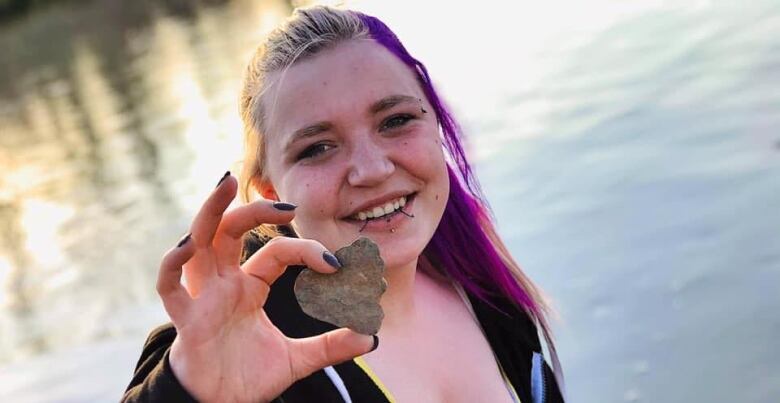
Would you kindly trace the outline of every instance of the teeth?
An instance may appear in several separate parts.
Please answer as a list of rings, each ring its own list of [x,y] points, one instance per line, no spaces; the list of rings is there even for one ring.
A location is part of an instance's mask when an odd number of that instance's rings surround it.
[[[352,217],[362,221],[368,219],[381,217],[385,215],[390,214],[406,205],[406,197],[401,197],[394,201],[386,203],[385,205],[381,206],[374,207],[373,209],[360,212]]]

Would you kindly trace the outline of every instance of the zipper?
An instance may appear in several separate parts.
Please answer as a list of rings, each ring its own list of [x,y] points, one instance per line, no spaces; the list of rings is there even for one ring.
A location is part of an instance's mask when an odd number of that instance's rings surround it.
[[[542,382],[542,397],[541,401],[542,403],[546,403],[547,397],[548,385],[547,372],[549,371],[545,371],[545,365],[543,357],[540,355],[541,362]]]
[[[544,360],[542,355],[537,352],[533,352],[532,361],[531,384],[533,403],[545,403],[547,395],[547,379],[544,368]]]

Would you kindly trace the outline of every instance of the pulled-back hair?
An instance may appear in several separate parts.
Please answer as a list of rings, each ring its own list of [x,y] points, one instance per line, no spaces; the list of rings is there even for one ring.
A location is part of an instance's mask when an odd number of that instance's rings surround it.
[[[490,296],[499,295],[509,300],[530,316],[540,327],[548,346],[559,385],[563,385],[562,375],[548,319],[550,308],[542,294],[514,260],[497,233],[478,182],[467,160],[461,141],[461,129],[435,90],[425,66],[411,55],[392,31],[379,19],[362,13],[322,6],[296,9],[292,17],[281,27],[273,31],[252,57],[247,69],[241,96],[240,109],[245,131],[245,155],[241,177],[241,196],[244,201],[251,201],[253,192],[265,178],[264,134],[274,103],[263,99],[263,95],[272,83],[267,79],[271,72],[284,72],[296,62],[307,59],[342,42],[353,40],[374,40],[397,57],[413,71],[435,113],[443,140],[442,144],[447,155],[447,167],[450,183],[450,192],[443,216],[432,238],[418,261],[418,268],[447,276],[481,300],[491,305]],[[276,236],[274,227],[266,226],[258,229],[263,235]]]

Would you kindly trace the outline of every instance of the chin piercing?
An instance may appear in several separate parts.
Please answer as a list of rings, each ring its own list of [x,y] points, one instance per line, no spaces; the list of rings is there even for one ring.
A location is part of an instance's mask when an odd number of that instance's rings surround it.
[[[395,228],[391,228],[390,231],[391,233],[395,233],[396,231],[396,229]]]

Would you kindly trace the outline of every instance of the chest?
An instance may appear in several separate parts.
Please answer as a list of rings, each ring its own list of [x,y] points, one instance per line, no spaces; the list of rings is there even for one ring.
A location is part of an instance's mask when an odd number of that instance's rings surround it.
[[[510,392],[489,344],[478,325],[464,306],[461,310],[456,305],[453,309],[443,312],[420,327],[397,336],[389,335],[381,339],[381,348],[365,357],[365,362],[397,402],[473,402],[477,401],[512,402]]]

